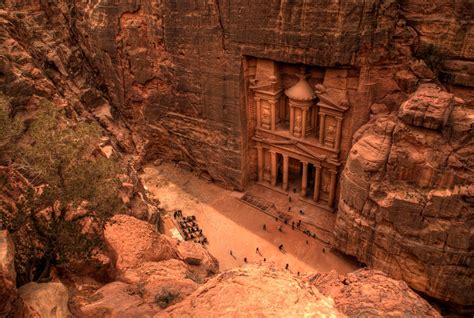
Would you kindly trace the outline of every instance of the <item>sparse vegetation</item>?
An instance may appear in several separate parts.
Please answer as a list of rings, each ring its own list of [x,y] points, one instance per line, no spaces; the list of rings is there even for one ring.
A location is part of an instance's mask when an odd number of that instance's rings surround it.
[[[72,260],[79,262],[88,262],[94,252],[103,244],[101,239],[103,227],[108,218],[122,209],[122,203],[117,194],[119,183],[117,176],[121,171],[119,161],[92,154],[101,137],[100,127],[94,122],[75,122],[68,120],[63,113],[45,99],[33,118],[25,121],[24,125],[19,125],[19,121],[8,117],[8,112],[4,106],[0,115],[0,130],[2,137],[1,147],[6,150],[2,155],[2,159],[26,176],[36,189],[30,188],[17,205],[18,211],[11,215],[0,215],[3,222],[11,233],[24,230],[22,242],[15,242],[17,247],[29,251],[30,255],[20,255],[17,261],[17,269],[20,283],[43,278],[48,271],[50,264],[65,265]]]

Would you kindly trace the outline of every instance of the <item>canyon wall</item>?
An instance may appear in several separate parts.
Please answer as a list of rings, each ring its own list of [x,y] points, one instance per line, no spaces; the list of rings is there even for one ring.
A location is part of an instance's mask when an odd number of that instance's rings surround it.
[[[474,305],[474,293],[471,287],[474,270],[473,240],[474,236],[474,179],[473,175],[474,151],[472,128],[474,124],[474,109],[462,100],[442,90],[434,84],[423,84],[401,105],[400,112],[376,116],[356,133],[353,145],[341,178],[341,194],[335,230],[335,246],[346,253],[354,256],[371,267],[382,270],[392,277],[406,281],[412,288],[439,299],[457,304]]]
[[[472,88],[474,81],[474,6],[471,1],[363,0],[303,2],[275,1],[167,1],[153,2],[142,0],[117,1],[107,0],[75,1],[7,1],[0,5],[0,35],[2,44],[0,88],[15,109],[36,107],[38,95],[52,100],[59,106],[73,107],[80,115],[89,110],[114,137],[113,141],[123,152],[140,154],[139,160],[165,159],[189,162],[196,170],[206,172],[221,185],[243,190],[254,170],[248,159],[255,157],[246,94],[247,57],[263,58],[285,63],[313,66],[323,70],[352,69],[358,74],[349,98],[349,120],[344,122],[343,147],[349,149],[355,133],[354,144],[342,175],[336,238],[337,247],[367,263],[409,283],[412,287],[438,298],[456,303],[472,304],[472,294],[467,287],[472,270],[472,194],[472,152],[469,138],[474,96]],[[437,83],[440,88],[435,94],[448,90],[464,101],[448,97],[448,111],[442,112],[442,119],[418,114],[418,108],[402,110],[398,119],[399,108],[420,85],[426,82]],[[418,116],[430,118],[426,122]]]
[[[381,101],[390,107],[395,107],[403,94],[399,92],[393,96],[386,96],[398,89],[391,78],[394,72],[404,68],[415,50],[442,52],[449,62],[443,72],[446,79],[464,84],[471,83],[473,51],[471,5],[466,1],[425,3],[421,1],[324,1],[312,4],[281,1],[263,2],[227,1],[165,1],[161,2],[92,0],[87,2],[61,1],[57,4],[33,1],[31,5],[14,4],[26,2],[7,1],[6,6],[12,10],[28,10],[32,15],[26,19],[50,28],[56,47],[51,49],[50,55],[54,71],[71,73],[67,66],[70,62],[66,47],[75,47],[74,51],[81,55],[92,76],[88,79],[90,88],[80,92],[82,100],[93,107],[101,106],[103,97],[111,104],[115,115],[121,115],[133,131],[131,138],[148,161],[159,157],[190,162],[198,170],[207,171],[216,182],[239,189],[244,187],[250,174],[247,158],[254,152],[247,127],[247,108],[242,74],[246,71],[241,62],[246,55],[290,63],[299,63],[324,67],[354,67],[360,70],[358,88],[351,98],[353,120],[344,124],[348,144],[354,131],[368,120],[370,104]],[[66,63],[66,69],[57,66],[58,62]],[[64,25],[59,28],[58,19]]]

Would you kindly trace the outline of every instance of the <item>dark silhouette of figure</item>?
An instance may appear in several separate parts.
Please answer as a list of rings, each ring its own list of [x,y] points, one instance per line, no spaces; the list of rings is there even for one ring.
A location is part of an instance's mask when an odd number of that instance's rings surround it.
[[[279,246],[279,250],[282,251],[283,249],[283,244],[280,244]]]
[[[263,230],[267,231],[266,230],[266,224],[263,224]]]
[[[286,264],[285,269],[288,270],[289,266],[289,264]]]
[[[282,226],[279,226],[278,229],[278,231],[282,232]]]
[[[244,257],[244,262],[247,263],[247,259],[248,258]]]
[[[233,256],[232,250],[230,250],[230,255]]]

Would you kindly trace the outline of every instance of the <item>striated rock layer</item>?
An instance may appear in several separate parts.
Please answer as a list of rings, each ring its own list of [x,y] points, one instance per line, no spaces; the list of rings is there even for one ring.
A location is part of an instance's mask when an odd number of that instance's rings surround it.
[[[355,120],[345,124],[348,137],[368,119],[370,104],[380,102],[390,107],[404,96],[391,79],[393,73],[401,71],[399,81],[410,91],[418,81],[417,77],[432,78],[434,73],[409,62],[416,56],[438,66],[445,81],[457,85],[472,86],[474,75],[473,25],[471,0],[455,1],[439,0],[434,3],[416,0],[404,1],[388,0],[293,2],[204,1],[152,2],[143,0],[117,1],[100,0],[47,2],[36,0],[23,4],[8,0],[1,6],[7,10],[1,13],[9,37],[21,44],[45,71],[45,73],[64,94],[102,115],[104,124],[110,126],[107,116],[124,119],[131,134],[118,125],[110,127],[128,152],[135,146],[148,161],[159,157],[190,162],[195,169],[208,172],[214,180],[227,186],[243,188],[255,168],[246,162],[256,154],[250,139],[253,133],[249,126],[249,111],[246,101],[243,75],[246,71],[245,57],[250,56],[288,63],[299,63],[327,68],[354,68],[361,71],[354,83],[357,90],[349,98]],[[29,92],[36,90],[29,80],[21,86]],[[19,84],[10,94],[18,95]]]
[[[315,285],[322,294],[333,299],[336,308],[348,316],[357,317],[375,317],[379,316],[390,317],[441,317],[441,315],[435,310],[424,300],[409,288],[405,282],[388,278],[384,273],[375,270],[361,269],[343,276],[337,274],[334,270],[328,273],[319,273],[314,275],[309,278],[310,282]]]
[[[413,288],[439,299],[457,304],[474,305],[474,292],[471,287],[474,274],[474,255],[473,251],[474,233],[474,174],[474,147],[471,128],[474,123],[474,110],[452,95],[442,91],[433,84],[422,85],[401,107],[398,116],[394,114],[377,116],[359,130],[356,136],[341,179],[341,194],[335,230],[335,246],[344,252],[355,256],[361,261],[374,268],[382,270],[392,277],[406,281]]]

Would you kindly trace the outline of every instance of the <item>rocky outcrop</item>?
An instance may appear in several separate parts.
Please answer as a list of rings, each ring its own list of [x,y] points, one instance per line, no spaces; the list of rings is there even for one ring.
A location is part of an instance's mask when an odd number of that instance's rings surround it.
[[[0,231],[0,299],[3,299],[0,303],[0,316],[3,317],[15,308],[17,300],[16,279],[16,274],[14,266],[14,245],[7,231],[5,230]]]
[[[359,118],[349,126],[350,134],[365,122],[371,102],[363,88],[383,85],[387,71],[397,73],[411,91],[417,76],[427,80],[437,74],[412,59],[423,59],[440,69],[445,80],[456,85],[472,86],[472,22],[469,1],[438,1],[431,6],[421,1],[330,1],[307,4],[299,2],[254,3],[250,5],[245,1],[199,3],[195,6],[179,5],[165,2],[156,4],[141,0],[114,2],[94,0],[89,2],[69,2],[63,3],[32,1],[33,4],[3,4],[4,26],[11,44],[20,43],[62,93],[72,100],[76,108],[90,109],[116,137],[121,147],[131,153],[135,147],[148,161],[159,157],[187,162],[200,172],[207,172],[216,182],[238,188],[245,186],[247,174],[247,157],[252,145],[248,145],[248,110],[244,108],[241,74],[246,71],[241,57],[251,56],[289,63],[299,63],[324,67],[354,67],[361,70],[358,85],[361,89],[350,100]],[[27,75],[24,81],[13,80],[9,91],[19,101],[29,99],[18,93],[52,95],[52,88],[38,89],[33,78]],[[17,75],[7,61],[4,68],[12,79]],[[382,97],[386,93],[376,87]],[[117,122],[118,118],[125,119],[125,123]]]
[[[127,215],[118,214],[112,217],[105,229],[104,233],[105,241],[115,258],[115,268],[119,277],[127,277],[132,272],[145,264],[175,259],[184,262],[190,271],[194,273],[203,279],[218,272],[218,262],[202,245],[191,242],[179,242],[164,235],[159,234],[152,225],[146,222]]]
[[[371,267],[382,270],[393,278],[406,281],[412,288],[444,301],[465,305],[474,304],[474,293],[470,287],[474,271],[473,266],[474,256],[472,251],[474,203],[472,199],[474,194],[472,126],[474,122],[474,110],[455,97],[430,84],[421,86],[401,107],[398,114],[376,116],[357,133],[341,179],[341,195],[334,234],[336,247],[348,254],[353,255]]]
[[[335,317],[343,316],[335,307],[331,299],[322,295],[314,286],[304,282],[298,277],[286,271],[266,266],[251,265],[227,271],[210,280],[179,304],[169,307],[166,312],[154,317],[200,317],[204,316],[221,317],[243,316],[248,317],[297,317],[301,316],[318,317],[322,316]]]
[[[338,275],[334,270],[328,273],[316,274],[309,277],[309,281],[316,286],[322,294],[334,300],[335,307],[340,311],[348,316],[355,317],[442,317],[439,313],[417,294],[409,288],[405,282],[392,279],[385,274],[379,271],[365,269],[361,269],[346,275]]]
[[[176,243],[166,236],[157,233],[151,224],[137,219],[133,217],[119,214],[112,218],[104,231],[104,238],[106,243],[115,256],[115,267],[118,272],[122,274],[128,269],[137,267],[144,262],[151,261],[160,261],[177,257],[176,248]]]
[[[72,317],[68,308],[68,290],[61,282],[40,283],[40,284],[32,282],[25,285],[19,288],[19,294],[25,305],[25,312],[24,317],[47,318],[65,318]]]
[[[92,318],[95,317],[152,317],[156,312],[151,305],[144,302],[140,295],[140,290],[132,285],[121,282],[113,282],[99,289],[92,297],[93,301],[89,304],[85,305],[81,308],[81,315]]]

